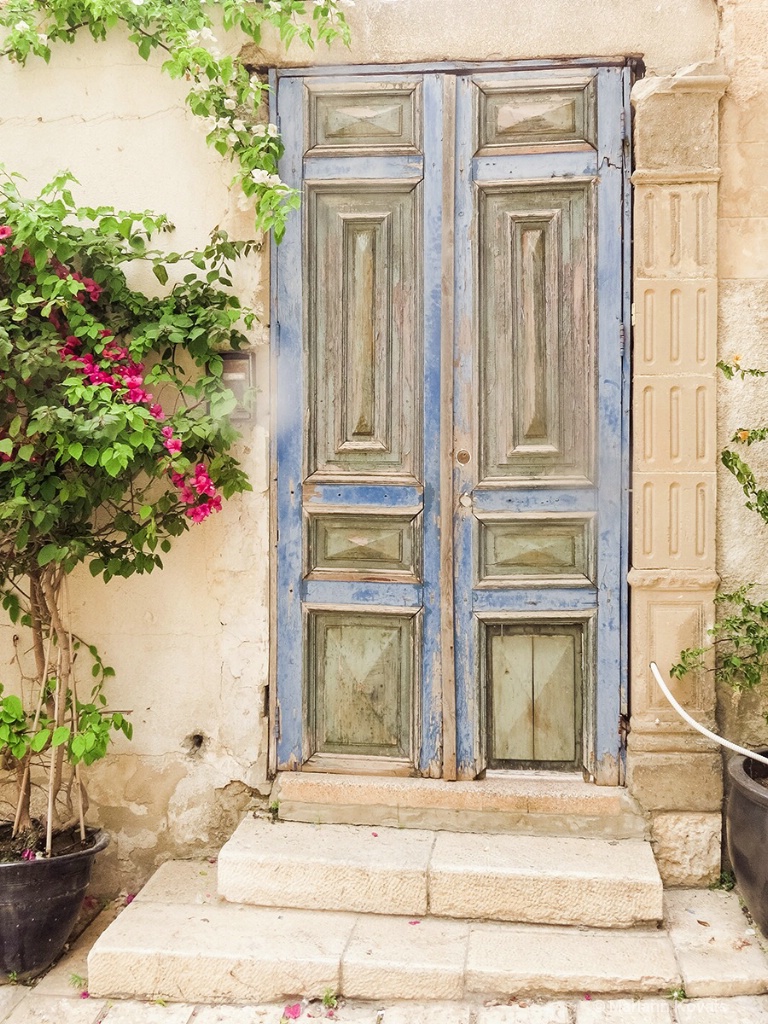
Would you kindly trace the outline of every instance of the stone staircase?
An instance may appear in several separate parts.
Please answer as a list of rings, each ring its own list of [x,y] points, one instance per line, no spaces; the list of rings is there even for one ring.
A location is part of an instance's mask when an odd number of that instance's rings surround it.
[[[663,915],[662,884],[643,827],[623,790],[602,790],[575,780],[489,780],[491,784],[298,775],[280,777],[280,817],[307,817],[320,823],[247,817],[222,850],[216,866],[203,862],[166,863],[96,943],[89,956],[89,990],[93,996],[240,1003],[333,993],[365,1000],[500,998],[533,995],[666,993],[682,983],[670,936],[658,927]],[[462,824],[485,831],[455,831]]]

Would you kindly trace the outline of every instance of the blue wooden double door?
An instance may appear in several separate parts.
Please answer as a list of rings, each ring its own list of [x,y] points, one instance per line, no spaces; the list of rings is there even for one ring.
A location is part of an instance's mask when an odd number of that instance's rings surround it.
[[[587,770],[599,783],[619,781],[624,659],[626,397],[623,370],[626,68],[584,63],[574,66],[360,69],[278,72],[272,97],[285,146],[280,176],[303,195],[274,258],[276,561],[274,584],[276,643],[271,759],[274,768],[472,778],[489,769]]]

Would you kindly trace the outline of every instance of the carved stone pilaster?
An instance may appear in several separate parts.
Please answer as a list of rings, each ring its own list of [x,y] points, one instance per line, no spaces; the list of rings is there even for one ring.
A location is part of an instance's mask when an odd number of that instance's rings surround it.
[[[724,77],[692,69],[670,78],[641,81],[632,92],[635,111],[634,303],[635,317],[633,360],[633,509],[631,592],[631,731],[628,750],[628,786],[653,820],[654,843],[661,866],[679,864],[684,836],[675,837],[668,824],[695,815],[700,848],[719,849],[719,810],[722,794],[720,756],[707,741],[680,720],[653,682],[648,666],[653,659],[666,675],[683,648],[702,644],[714,619],[714,597],[717,586],[715,540],[717,447],[716,443],[718,103],[728,82]],[[714,723],[715,695],[711,674],[704,672],[673,683],[678,700],[706,725]],[[709,880],[716,868],[714,857],[708,856],[685,863],[685,884]],[[680,870],[669,866],[667,881],[680,883]],[[703,839],[700,834],[705,825],[713,834]]]

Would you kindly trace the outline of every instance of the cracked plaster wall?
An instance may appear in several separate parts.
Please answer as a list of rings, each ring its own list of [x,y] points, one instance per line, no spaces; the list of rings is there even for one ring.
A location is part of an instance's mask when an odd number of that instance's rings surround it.
[[[118,672],[110,693],[115,706],[132,709],[136,736],[131,744],[118,739],[112,754],[91,772],[93,812],[116,836],[99,874],[102,888],[134,887],[164,858],[216,852],[246,806],[267,794],[265,692],[268,679],[268,501],[269,359],[266,324],[254,336],[256,377],[263,390],[240,450],[255,488],[177,543],[162,574],[102,585],[82,574],[72,589],[75,618]],[[55,49],[50,66],[32,62],[26,69],[0,67],[0,128],[4,162],[25,174],[34,189],[60,167],[69,167],[83,183],[83,201],[165,211],[178,228],[170,243],[177,249],[202,242],[215,224],[243,237],[250,227],[227,188],[230,167],[205,145],[203,135],[183,106],[183,86],[160,75],[157,58],[144,65],[126,41],[115,37],[103,45],[84,40]],[[682,0],[674,5],[658,0],[545,0],[533,6],[525,0],[360,0],[350,14],[354,47],[319,48],[315,55],[296,47],[285,58],[273,42],[250,54],[255,64],[355,63],[436,60],[641,55],[650,75],[667,74],[689,63],[712,60],[717,48],[718,14],[712,0]],[[240,269],[237,284],[245,300],[268,309],[265,253]],[[0,634],[3,661],[11,634]],[[204,737],[199,749],[189,744],[193,735]]]

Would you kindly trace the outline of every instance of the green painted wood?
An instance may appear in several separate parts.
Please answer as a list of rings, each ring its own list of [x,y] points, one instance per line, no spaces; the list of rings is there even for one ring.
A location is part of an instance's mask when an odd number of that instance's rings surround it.
[[[533,676],[533,638],[526,634],[505,632],[503,628],[490,630],[489,642],[490,652],[490,757],[492,761],[527,761],[534,759]]]
[[[513,582],[517,577],[589,582],[594,576],[594,534],[592,517],[575,519],[554,515],[548,519],[543,517],[494,520],[486,519],[480,521],[480,582]]]
[[[417,517],[369,514],[365,515],[351,515],[345,512],[331,512],[320,516],[313,516],[310,524],[308,569],[309,573],[325,570],[331,573],[358,573],[370,578],[371,573],[380,573],[386,576],[394,572],[408,573],[414,580],[418,575],[419,538],[421,525]]]
[[[574,762],[577,754],[576,733],[581,730],[581,720],[576,718],[577,693],[578,687],[576,649],[576,637],[571,633],[563,635],[538,635],[533,638],[533,739],[534,760],[541,762]]]
[[[589,483],[594,479],[593,438],[596,409],[592,250],[594,244],[591,182],[567,182],[533,188],[528,184],[482,183],[479,197],[480,235],[479,253],[480,311],[479,364],[480,386],[480,481],[547,478],[552,481]]]
[[[534,146],[539,151],[596,147],[596,81],[593,75],[574,75],[566,79],[545,81],[522,78],[511,84],[508,78],[495,81],[484,81],[479,84],[479,153],[513,153],[517,151],[531,151]]]
[[[485,626],[488,703],[488,758],[492,767],[577,767],[580,756],[582,681],[582,627],[570,623],[538,625],[489,623]]]
[[[413,616],[352,612],[320,612],[311,615],[309,637],[310,678],[312,682],[308,725],[314,736],[313,749],[316,753],[349,754],[412,758],[414,665],[415,661],[415,627]]]
[[[310,476],[336,476],[340,473],[406,475],[413,478],[419,471],[420,429],[420,341],[416,313],[420,299],[416,278],[418,213],[415,184],[354,181],[309,185],[308,264],[310,279],[308,316],[310,432]]]
[[[399,82],[382,81],[308,83],[309,154],[314,155],[332,155],[358,153],[362,155],[380,154],[392,151],[401,152],[417,152],[420,130],[421,101],[419,80],[407,79]]]

